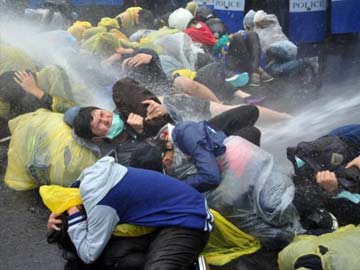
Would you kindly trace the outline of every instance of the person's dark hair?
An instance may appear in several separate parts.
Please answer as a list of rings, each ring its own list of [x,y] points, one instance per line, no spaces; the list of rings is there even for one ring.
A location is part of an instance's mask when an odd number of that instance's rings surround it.
[[[71,240],[67,230],[68,230],[68,226],[67,215],[63,212],[57,219],[61,220],[62,223],[58,225],[61,229],[59,231],[53,230],[47,234],[47,242],[50,244],[57,244],[62,251],[66,252],[75,253],[76,255],[76,249]]]
[[[155,29],[159,29],[165,26],[168,26],[168,21],[169,17],[172,12],[168,12],[164,14],[159,17],[155,18],[154,21],[153,28]]]
[[[95,109],[96,110],[101,108],[91,106],[89,107],[85,107],[81,108],[78,114],[74,119],[73,124],[73,128],[76,135],[82,138],[87,139],[91,139],[97,136],[92,133],[91,128],[91,122],[93,119],[92,113]]]
[[[153,14],[150,10],[144,9],[140,10],[139,11],[139,25],[147,29],[152,29],[154,25],[154,18]]]
[[[159,147],[150,145],[146,143],[142,143],[138,145],[134,151],[131,156],[130,165],[131,167],[140,168],[157,171],[159,172],[163,172],[162,159],[162,153]]]
[[[99,267],[97,262],[89,265],[86,264],[78,257],[76,249],[68,233],[68,227],[67,214],[64,213],[57,218],[63,222],[57,226],[61,227],[59,232],[54,230],[48,233],[47,238],[47,242],[50,244],[56,244],[62,252],[62,257],[67,261],[64,267],[64,270],[93,270],[104,269],[104,267]]]

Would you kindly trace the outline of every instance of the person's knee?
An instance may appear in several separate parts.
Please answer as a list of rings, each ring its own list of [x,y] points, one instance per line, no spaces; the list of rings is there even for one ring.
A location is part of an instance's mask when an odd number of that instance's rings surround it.
[[[179,76],[175,78],[174,83],[174,87],[178,90],[188,94],[190,94],[198,87],[193,80],[190,79],[182,76]]]
[[[248,111],[249,109],[249,114],[251,117],[250,119],[254,121],[255,124],[256,121],[259,117],[259,111],[258,107],[257,107],[253,105],[247,105]]]

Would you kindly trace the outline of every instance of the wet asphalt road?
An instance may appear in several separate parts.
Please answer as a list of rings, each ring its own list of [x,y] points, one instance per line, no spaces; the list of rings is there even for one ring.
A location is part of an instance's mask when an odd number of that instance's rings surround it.
[[[4,155],[5,144],[0,145],[0,182],[0,269],[5,270],[23,270],[27,269],[46,270],[58,270],[63,269],[64,262],[57,247],[47,244],[46,239],[46,223],[48,212],[41,204],[40,199],[36,191],[20,192],[15,192],[7,188],[2,184],[5,164]],[[329,42],[320,46],[308,46],[303,49],[304,54],[320,53],[322,65],[320,78],[321,88],[311,87],[290,96],[288,100],[279,104],[270,99],[267,105],[276,108],[287,109],[291,109],[295,106],[300,106],[303,102],[306,103],[307,93],[313,98],[325,95],[342,95],[345,81],[348,91],[359,91],[360,81],[360,38],[356,37],[351,39],[340,39],[335,42]],[[247,262],[248,267],[238,268],[239,269],[248,269],[265,270],[276,269],[275,261],[275,255],[268,255],[268,263],[264,263],[253,257]],[[292,87],[291,80],[274,83],[270,90],[283,91]]]

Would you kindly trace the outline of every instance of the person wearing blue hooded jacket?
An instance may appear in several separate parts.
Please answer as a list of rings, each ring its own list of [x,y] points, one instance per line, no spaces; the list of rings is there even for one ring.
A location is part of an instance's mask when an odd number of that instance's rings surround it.
[[[144,269],[180,270],[187,269],[195,261],[208,241],[210,231],[212,231],[214,218],[209,210],[205,197],[189,186],[170,177],[154,171],[125,167],[116,163],[112,157],[103,157],[92,166],[84,170],[78,179],[82,205],[72,207],[67,210],[68,216],[67,220],[69,236],[76,249],[78,255],[82,261],[88,264],[98,259],[111,237],[114,228],[119,224],[129,224],[156,228],[145,254]],[[159,192],[165,188],[167,192]]]
[[[201,192],[205,194],[210,207],[221,213],[239,228],[259,239],[264,246],[269,249],[275,249],[282,248],[291,241],[296,233],[302,232],[298,219],[296,210],[292,202],[294,195],[294,186],[290,177],[282,173],[274,160],[273,156],[256,145],[239,136],[227,136],[223,131],[218,130],[206,121],[198,122],[187,121],[176,124],[174,128],[170,125],[164,127],[159,133],[155,141],[163,157],[158,160],[152,160],[151,164],[158,163],[163,164],[166,173],[177,178]],[[139,163],[133,162],[133,166],[148,168],[150,163],[146,164],[141,156],[138,156]]]

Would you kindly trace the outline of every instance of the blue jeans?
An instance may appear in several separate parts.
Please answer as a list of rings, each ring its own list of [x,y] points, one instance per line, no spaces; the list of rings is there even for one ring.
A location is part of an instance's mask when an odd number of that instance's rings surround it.
[[[296,55],[297,51],[290,47],[285,43],[277,45],[271,46],[266,52],[266,57],[270,63],[266,68],[269,73],[274,76],[293,75],[299,74],[304,71],[307,66],[303,59],[296,59]]]

